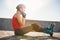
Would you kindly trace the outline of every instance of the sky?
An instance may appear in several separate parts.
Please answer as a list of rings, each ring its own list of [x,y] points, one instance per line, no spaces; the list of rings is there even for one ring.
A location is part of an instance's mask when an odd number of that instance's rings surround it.
[[[13,16],[16,12],[16,6],[19,4],[24,4],[26,7],[26,12],[25,10],[26,15],[26,19],[34,20],[38,20],[51,21],[60,21],[60,0],[0,0],[0,18],[12,18]]]

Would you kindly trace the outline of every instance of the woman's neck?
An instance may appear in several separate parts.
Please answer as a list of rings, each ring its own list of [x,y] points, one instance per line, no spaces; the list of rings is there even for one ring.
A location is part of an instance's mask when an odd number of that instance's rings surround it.
[[[17,10],[17,12],[24,13],[21,11]]]
[[[21,14],[23,12],[17,11],[17,13]]]

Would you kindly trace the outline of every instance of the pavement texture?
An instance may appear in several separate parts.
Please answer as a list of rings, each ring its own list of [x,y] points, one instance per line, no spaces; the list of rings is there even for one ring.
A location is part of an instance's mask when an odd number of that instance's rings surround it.
[[[55,32],[53,33],[53,37],[50,37],[50,35],[42,32],[30,32],[23,35],[25,36],[16,36],[14,35],[14,31],[4,31],[0,30],[0,40],[60,40],[60,32]]]

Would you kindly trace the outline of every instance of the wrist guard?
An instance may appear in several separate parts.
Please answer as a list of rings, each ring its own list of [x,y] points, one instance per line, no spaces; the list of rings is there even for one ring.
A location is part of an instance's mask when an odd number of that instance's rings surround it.
[[[22,13],[22,15],[25,19],[26,17],[26,13]]]

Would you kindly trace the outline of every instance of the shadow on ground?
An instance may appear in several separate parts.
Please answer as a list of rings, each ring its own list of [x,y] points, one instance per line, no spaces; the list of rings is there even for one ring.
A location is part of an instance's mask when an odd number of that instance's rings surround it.
[[[60,38],[47,36],[41,36],[37,37],[25,36],[18,36],[12,35],[14,36],[9,36],[1,38],[0,39],[1,40],[22,40],[20,39],[29,40],[50,40],[48,39],[53,40],[60,40]]]

